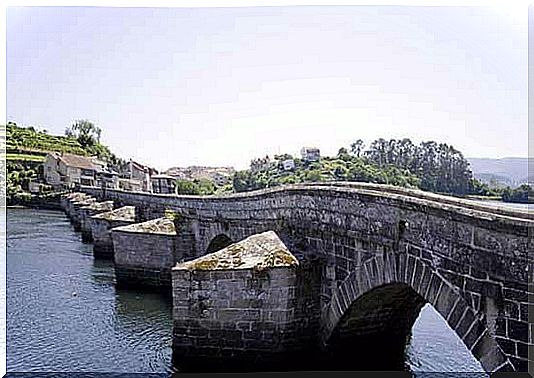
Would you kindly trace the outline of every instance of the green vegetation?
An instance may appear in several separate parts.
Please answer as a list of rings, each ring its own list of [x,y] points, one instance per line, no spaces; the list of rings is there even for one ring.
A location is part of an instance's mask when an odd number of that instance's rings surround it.
[[[62,136],[49,135],[46,131],[37,131],[31,126],[26,128],[17,126],[16,123],[10,122],[6,125],[6,135],[7,139],[6,148],[6,152],[15,154],[22,153],[29,156],[29,152],[33,152],[32,155],[37,155],[37,153],[44,155],[49,151],[53,151],[69,153],[80,155],[88,155],[82,145],[75,139]]]
[[[521,203],[534,203],[534,191],[531,186],[527,184],[524,184],[512,190],[509,186],[502,191],[502,200],[506,202]]]
[[[207,179],[192,180],[176,179],[177,191],[178,194],[193,195],[210,195],[216,192],[217,188],[213,182]]]
[[[9,161],[15,161],[26,162],[24,161],[43,163],[44,161],[44,156],[40,155],[20,154],[15,154],[7,153],[6,156],[6,160]]]
[[[487,186],[474,178],[467,161],[459,151],[444,143],[424,142],[416,146],[408,138],[400,140],[375,139],[366,150],[362,140],[356,140],[349,148],[340,148],[336,157],[323,157],[317,162],[307,162],[287,154],[274,156],[274,161],[261,165],[256,159],[250,163],[255,169],[244,170],[236,173],[233,179],[233,188],[236,193],[293,183],[339,181],[350,181],[380,183],[455,195],[488,195],[495,194]],[[282,161],[292,159],[295,165],[294,169],[284,170]]]
[[[74,124],[67,128],[65,132],[66,137],[73,140],[76,140],[83,149],[87,155],[96,156],[113,166],[124,164],[124,161],[115,155],[105,146],[100,143],[101,129],[88,120],[76,120]]]

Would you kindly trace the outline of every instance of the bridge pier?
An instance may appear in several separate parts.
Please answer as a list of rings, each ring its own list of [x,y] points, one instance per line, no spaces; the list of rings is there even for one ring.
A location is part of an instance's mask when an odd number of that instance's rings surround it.
[[[80,201],[88,199],[93,198],[92,196],[85,193],[75,192],[73,193],[68,193],[64,195],[61,196],[60,201],[60,206],[64,211],[69,219],[71,218],[72,206],[72,204],[76,201]]]
[[[105,201],[103,202],[95,202],[87,206],[81,207],[79,211],[80,226],[82,242],[89,243],[93,241],[90,219],[91,216],[104,212],[112,210],[114,205],[113,201]]]
[[[176,233],[173,221],[167,217],[163,217],[145,222],[122,226],[111,229],[111,234],[113,245],[117,286],[147,288],[159,288],[165,291],[171,288],[171,269],[177,260],[175,248]]]
[[[88,198],[72,201],[69,206],[69,212],[68,214],[75,231],[81,231],[81,208],[95,203],[98,201],[95,198],[91,197]]]
[[[272,231],[255,235],[221,250],[190,261],[178,264],[172,269],[173,315],[173,360],[183,370],[252,371],[262,368],[281,369],[294,363],[296,355],[305,355],[306,347],[305,338],[317,333],[312,331],[307,334],[303,328],[303,321],[313,318],[313,311],[303,314],[301,306],[305,299],[299,291],[298,261]]]
[[[125,206],[111,211],[105,212],[89,217],[88,221],[90,225],[93,242],[93,254],[95,258],[110,259],[114,259],[113,243],[111,233],[113,228],[135,224],[135,208],[132,206]]]

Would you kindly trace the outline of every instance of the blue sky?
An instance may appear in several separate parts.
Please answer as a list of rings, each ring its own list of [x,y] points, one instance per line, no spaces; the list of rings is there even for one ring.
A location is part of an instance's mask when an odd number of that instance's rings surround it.
[[[7,119],[25,125],[36,125],[59,135],[76,119],[90,119],[103,129],[103,142],[119,155],[163,168],[192,165],[230,165],[243,169],[253,157],[282,152],[297,153],[304,144],[318,146],[324,154],[332,154],[358,137],[368,142],[380,137],[391,138],[408,137],[417,142],[430,139],[451,144],[470,157],[528,156],[527,107],[527,10],[503,13],[503,9],[470,7],[346,6],[287,6],[283,7],[194,8],[18,7],[7,9]]]

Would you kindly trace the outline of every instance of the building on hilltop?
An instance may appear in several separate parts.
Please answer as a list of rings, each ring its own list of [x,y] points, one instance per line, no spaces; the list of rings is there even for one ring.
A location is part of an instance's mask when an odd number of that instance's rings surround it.
[[[301,156],[304,161],[311,162],[315,162],[320,160],[320,151],[318,148],[314,147],[303,147],[301,150]]]
[[[295,163],[293,159],[287,159],[283,161],[282,162],[282,166],[284,171],[290,171],[295,169]]]
[[[97,172],[96,179],[96,185],[99,187],[109,189],[119,189],[119,173],[112,170],[105,169],[107,170],[102,170]]]

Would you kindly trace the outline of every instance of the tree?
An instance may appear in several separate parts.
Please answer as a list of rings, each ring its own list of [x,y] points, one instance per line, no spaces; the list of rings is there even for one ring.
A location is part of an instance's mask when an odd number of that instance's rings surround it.
[[[340,148],[337,154],[337,157],[342,160],[347,161],[348,161],[352,158],[351,157],[349,154],[347,149],[343,147],[341,148]]]
[[[356,140],[356,141],[351,144],[351,151],[356,157],[360,157],[361,156],[364,149],[364,144],[363,140],[359,139]]]
[[[76,120],[72,126],[66,129],[65,134],[67,136],[75,139],[85,148],[94,146],[100,143],[101,129],[88,120]]]
[[[178,179],[180,180],[176,180],[176,186],[177,194],[192,195],[198,195],[200,194],[200,190],[198,186],[193,182],[188,180]]]
[[[506,202],[523,203],[534,203],[534,191],[531,186],[527,184],[523,184],[517,188],[513,189],[509,187],[503,190],[502,196],[502,200]]]

